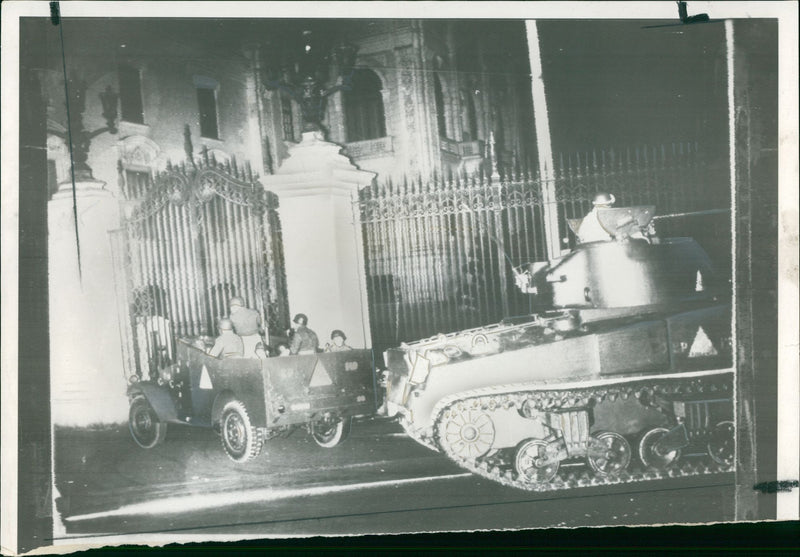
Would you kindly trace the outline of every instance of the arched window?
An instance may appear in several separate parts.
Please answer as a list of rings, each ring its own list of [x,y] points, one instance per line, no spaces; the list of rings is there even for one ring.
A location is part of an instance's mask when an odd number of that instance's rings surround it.
[[[141,73],[141,69],[125,64],[118,65],[119,96],[121,111],[121,120],[134,123],[144,124],[143,103],[142,94]]]
[[[463,134],[463,141],[473,141],[477,139],[477,118],[474,94],[472,91],[468,91],[466,95],[466,120],[467,128]]]
[[[385,115],[381,91],[382,85],[379,77],[371,70],[361,69],[355,71],[351,83],[351,89],[345,91],[343,95],[346,133],[347,142],[352,142],[380,138],[386,136]]]
[[[199,76],[194,76],[193,80],[196,90],[199,115],[200,133],[201,137],[213,139],[219,139],[219,127],[217,97],[219,86],[217,81],[207,77]]]
[[[434,73],[434,97],[437,116],[438,133],[440,137],[447,137],[445,116],[444,109],[444,98],[442,86],[439,76]]]

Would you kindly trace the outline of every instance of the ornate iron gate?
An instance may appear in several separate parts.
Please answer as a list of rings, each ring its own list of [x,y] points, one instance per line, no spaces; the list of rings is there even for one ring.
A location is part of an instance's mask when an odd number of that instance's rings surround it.
[[[284,331],[289,323],[277,197],[264,189],[248,169],[241,169],[235,163],[223,165],[206,156],[188,165],[172,166],[157,174],[127,171],[120,171],[123,192],[127,200],[123,227],[111,234],[114,258],[126,373],[147,376],[172,357],[175,337],[216,335],[218,318],[228,315],[231,296],[241,296],[248,306],[258,310],[268,332]]]
[[[529,262],[546,260],[544,202],[541,193],[541,178],[534,172],[506,168],[492,178],[482,175],[376,184],[360,191],[359,206],[364,233],[366,267],[373,345],[377,350],[435,334],[487,324],[506,317],[534,312],[530,296],[521,294],[513,285],[513,267]],[[615,194],[618,205],[655,204],[659,215],[730,207],[728,169],[706,165],[695,144],[674,144],[614,151],[609,150],[558,157],[555,172],[556,201],[560,227],[559,240],[565,250],[574,246],[575,238],[567,229],[567,219],[582,218],[590,209],[594,194],[604,190]],[[723,214],[712,228],[707,221],[700,221],[706,231],[723,230],[709,234],[686,222],[661,221],[659,232],[666,235],[717,236],[724,242],[729,218]],[[729,242],[716,251],[730,254]]]

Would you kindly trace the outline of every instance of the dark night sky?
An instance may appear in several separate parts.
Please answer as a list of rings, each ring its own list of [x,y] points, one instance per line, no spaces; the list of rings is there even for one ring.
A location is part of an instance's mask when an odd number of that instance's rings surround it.
[[[698,141],[708,149],[726,148],[727,107],[724,24],[715,23],[647,29],[654,21],[592,21],[573,20],[569,21],[539,21],[539,33],[554,152],[679,141]]]

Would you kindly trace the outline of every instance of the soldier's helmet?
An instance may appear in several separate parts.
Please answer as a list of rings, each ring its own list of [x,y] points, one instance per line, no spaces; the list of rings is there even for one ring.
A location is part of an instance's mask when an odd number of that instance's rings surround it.
[[[602,192],[597,194],[594,198],[592,202],[594,206],[612,206],[615,202],[615,197],[613,194]]]
[[[234,330],[233,329],[233,324],[231,320],[227,318],[222,318],[219,322],[219,327],[220,331]]]
[[[294,317],[293,322],[295,323],[304,326],[306,326],[308,322],[308,319],[306,315],[302,313],[299,313]]]
[[[346,336],[343,331],[336,329],[338,330],[333,330],[331,334],[331,340],[332,340],[337,337],[341,337],[343,341],[346,341]]]
[[[234,297],[230,299],[229,306],[232,307],[236,306],[243,307],[244,307],[244,300],[240,297]]]

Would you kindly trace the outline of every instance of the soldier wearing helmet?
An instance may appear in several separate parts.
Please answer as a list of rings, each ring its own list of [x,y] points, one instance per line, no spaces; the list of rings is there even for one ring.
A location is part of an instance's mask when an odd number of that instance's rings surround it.
[[[604,209],[611,208],[615,202],[615,198],[613,194],[601,192],[596,195],[593,200],[593,208],[582,220],[577,232],[578,239],[579,243],[595,242],[600,241],[609,241],[613,239],[612,234],[603,227],[598,217],[598,211]]]
[[[301,354],[311,354],[316,353],[319,346],[319,341],[315,332],[307,327],[308,319],[305,314],[299,313],[293,318],[293,326],[294,332],[290,342],[289,350],[292,355]]]
[[[261,334],[261,317],[258,311],[245,307],[244,300],[239,297],[232,297],[229,302],[230,312],[230,320],[232,321],[234,330],[241,338],[244,345],[244,355],[247,357],[256,357],[255,350],[258,343],[263,341]]]
[[[338,352],[352,350],[352,347],[351,347],[345,343],[346,339],[345,333],[342,331],[337,329],[332,331],[331,336],[332,343],[326,344],[325,352]]]
[[[244,347],[241,337],[234,332],[233,328],[233,324],[230,319],[224,318],[219,321],[218,327],[220,334],[217,338],[214,345],[208,352],[211,356],[218,358],[242,357],[244,353]]]

